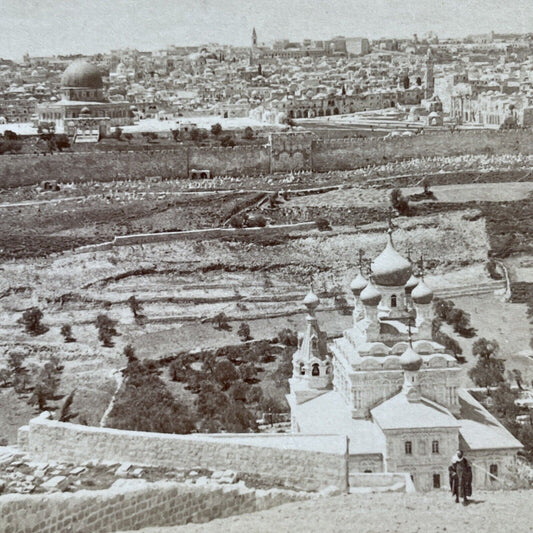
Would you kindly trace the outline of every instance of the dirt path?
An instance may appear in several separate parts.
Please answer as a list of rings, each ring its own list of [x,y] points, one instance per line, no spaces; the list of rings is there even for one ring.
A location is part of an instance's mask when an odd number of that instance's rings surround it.
[[[151,528],[139,530],[143,533],[287,533],[430,533],[439,532],[526,533],[532,532],[533,510],[531,504],[533,491],[483,492],[475,494],[473,502],[465,507],[454,503],[449,493],[445,490],[426,494],[383,494],[351,495],[287,504],[267,511],[215,520],[205,524],[192,524],[168,528]]]

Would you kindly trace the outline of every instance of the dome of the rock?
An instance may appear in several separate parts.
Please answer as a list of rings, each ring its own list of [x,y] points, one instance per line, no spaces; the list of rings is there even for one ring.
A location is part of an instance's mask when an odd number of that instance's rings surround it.
[[[69,65],[62,75],[61,82],[62,87],[82,88],[99,89],[103,87],[102,75],[96,66],[85,61],[79,60],[81,61],[76,61]]]

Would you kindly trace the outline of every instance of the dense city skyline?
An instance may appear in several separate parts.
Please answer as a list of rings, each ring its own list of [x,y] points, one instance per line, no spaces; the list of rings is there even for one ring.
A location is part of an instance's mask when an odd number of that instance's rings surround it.
[[[256,27],[260,41],[284,38],[293,40],[330,38],[335,35],[360,36],[371,38],[388,37],[403,38],[432,31],[442,37],[463,37],[469,34],[484,33],[491,31],[525,33],[533,28],[533,3],[528,0],[508,0],[503,10],[501,2],[494,0],[450,0],[437,4],[430,0],[375,0],[370,11],[368,3],[361,0],[333,0],[326,5],[316,1],[296,0],[289,2],[277,0],[261,4],[247,0],[228,0],[223,3],[207,0],[190,5],[180,0],[115,0],[111,2],[102,0],[74,1],[59,3],[50,1],[21,0],[3,5],[3,16],[0,22],[0,57],[20,60],[25,52],[34,55],[47,55],[107,52],[112,49],[129,47],[144,50],[152,50],[172,45],[197,45],[210,42],[241,46],[249,45],[251,28]]]

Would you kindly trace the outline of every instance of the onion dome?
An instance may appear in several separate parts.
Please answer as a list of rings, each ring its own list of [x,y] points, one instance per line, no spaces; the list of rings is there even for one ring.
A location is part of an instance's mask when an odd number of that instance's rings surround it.
[[[377,285],[388,286],[401,286],[406,284],[412,273],[412,267],[410,262],[396,251],[393,245],[391,236],[389,232],[387,244],[385,248],[372,263],[372,267],[373,279]]]
[[[413,273],[405,285],[405,290],[407,294],[411,293],[414,288],[418,285],[420,280]]]
[[[416,352],[414,350],[410,344],[405,352],[400,356],[400,364],[403,370],[410,371],[418,371],[423,364],[423,360],[421,356]]]
[[[433,299],[434,294],[432,290],[426,285],[422,278],[418,284],[412,291],[411,295],[413,302],[418,304],[422,304],[422,305],[431,303]]]
[[[354,296],[359,296],[363,290],[368,284],[368,280],[362,275],[361,270],[357,275],[352,281],[350,285],[350,288]]]
[[[380,303],[381,299],[381,293],[377,290],[371,280],[360,294],[360,299],[363,305],[367,306],[376,307]]]
[[[64,72],[61,79],[61,87],[99,89],[103,88],[103,83],[101,74],[96,66],[82,60],[78,60],[70,64]]]
[[[303,303],[309,311],[314,311],[318,305],[320,301],[318,297],[310,290],[308,294],[306,296],[303,301]]]

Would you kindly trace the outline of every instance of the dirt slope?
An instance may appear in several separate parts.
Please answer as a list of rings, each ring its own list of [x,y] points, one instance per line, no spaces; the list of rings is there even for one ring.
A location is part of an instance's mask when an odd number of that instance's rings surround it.
[[[397,533],[472,532],[495,533],[530,533],[533,529],[532,491],[482,492],[475,494],[473,502],[465,507],[455,504],[447,491],[440,491],[427,494],[380,494],[344,495],[337,497],[289,504],[262,512],[215,520],[205,524],[190,524],[183,526],[167,528],[150,528],[141,530],[142,533],[274,533]]]

